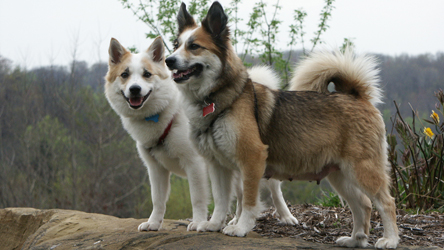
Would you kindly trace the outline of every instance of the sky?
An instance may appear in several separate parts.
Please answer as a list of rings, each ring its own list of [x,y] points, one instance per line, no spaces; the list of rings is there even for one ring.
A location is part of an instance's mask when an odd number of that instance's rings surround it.
[[[144,36],[149,30],[147,25],[137,19],[130,10],[124,9],[119,0],[0,0],[0,55],[11,60],[14,64],[28,69],[41,66],[56,65],[68,65],[76,51],[76,59],[86,61],[90,65],[100,61],[105,63],[108,59],[108,45],[111,37],[117,38],[125,47],[134,46],[140,50],[148,48],[152,41]],[[321,37],[327,47],[339,47],[345,38],[352,38],[358,53],[380,53],[394,56],[404,54],[414,55],[430,53],[444,52],[444,0],[336,0],[327,32]],[[280,0],[279,4],[283,7],[278,16],[281,22],[278,48],[283,49],[288,48],[288,27],[291,23],[294,9],[304,9],[308,14],[305,21],[306,45],[312,37],[319,22],[320,14],[324,4],[324,0]],[[243,0],[241,8],[241,16],[246,22],[256,0]],[[228,6],[231,0],[219,0],[223,6]],[[264,0],[270,7],[277,1]]]

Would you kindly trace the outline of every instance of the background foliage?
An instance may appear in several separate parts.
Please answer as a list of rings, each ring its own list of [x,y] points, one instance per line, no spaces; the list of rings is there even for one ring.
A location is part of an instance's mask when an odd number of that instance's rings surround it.
[[[12,66],[12,62],[0,56],[0,207],[24,207],[73,209],[108,214],[123,217],[148,217],[152,207],[147,171],[138,157],[134,142],[123,129],[118,117],[110,107],[103,94],[104,77],[108,65],[100,62],[90,66],[76,59],[73,50],[73,61],[67,66],[55,66],[41,67],[30,70]],[[433,99],[434,93],[444,85],[444,53],[414,56],[403,55],[397,56],[376,55],[380,61],[382,85],[386,97],[385,104],[379,106],[386,122],[390,146],[390,154],[394,179],[393,193],[399,207],[427,209],[434,208],[443,209],[443,179],[442,126],[431,126],[421,119],[430,119],[431,110],[442,110],[442,106],[434,107],[440,100]],[[304,45],[301,51],[283,50],[275,47],[276,36],[283,30],[278,19],[280,6],[278,1],[271,8],[261,1],[256,4],[248,20],[241,20],[237,16],[239,0],[233,0],[231,5],[226,7],[231,23],[234,47],[247,65],[263,63],[270,64],[280,72],[283,78],[282,86],[286,86],[293,65],[320,42],[333,9],[333,1],[325,1],[325,7],[320,16],[319,29],[309,40],[303,30],[306,13],[302,10],[294,10],[294,23],[288,28],[289,50],[298,43]],[[168,42],[174,35],[178,1],[158,1],[150,0],[136,4],[121,0],[123,6],[129,9],[150,28],[147,40],[162,33]],[[291,203],[317,203],[324,193],[333,202],[323,204],[338,204],[338,200],[328,190],[328,185],[305,182],[283,182],[284,197]],[[171,195],[167,205],[167,218],[186,218],[191,216],[191,205],[187,180],[172,175]],[[198,20],[205,15],[209,1],[195,1],[188,3],[188,8]],[[401,127],[414,132],[414,140],[409,139],[397,130]],[[430,126],[436,137],[430,138],[421,132],[425,126]],[[398,102],[399,113],[392,101]],[[265,191],[263,198],[269,199]],[[439,113],[442,125],[443,116]],[[414,116],[411,107],[415,108]],[[402,117],[402,123],[397,122]]]

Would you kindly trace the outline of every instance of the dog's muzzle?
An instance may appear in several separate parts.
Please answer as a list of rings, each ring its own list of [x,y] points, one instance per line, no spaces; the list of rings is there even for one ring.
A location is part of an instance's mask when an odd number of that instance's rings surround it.
[[[198,63],[194,64],[189,67],[185,68],[179,67],[177,65],[177,59],[174,57],[168,57],[165,61],[170,70],[173,72],[172,76],[173,80],[177,83],[182,83],[186,81],[192,77],[192,76],[199,77],[202,72],[204,67],[202,64]]]
[[[175,69],[176,59],[175,57],[170,57],[166,58],[165,62],[169,69],[171,70]]]
[[[130,106],[130,107],[134,109],[138,109],[143,106],[143,105],[148,98],[151,93],[151,89],[147,94],[148,95],[143,96],[140,94],[141,90],[141,87],[137,85],[134,85],[129,88],[130,93],[130,97],[127,97],[122,90],[121,92],[123,96],[126,100]]]

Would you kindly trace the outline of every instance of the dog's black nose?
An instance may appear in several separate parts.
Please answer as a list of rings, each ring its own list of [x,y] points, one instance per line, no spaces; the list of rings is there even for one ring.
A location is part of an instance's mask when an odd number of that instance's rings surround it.
[[[174,57],[167,57],[165,61],[167,65],[171,70],[176,62],[176,58]]]
[[[138,85],[134,85],[130,87],[129,90],[132,95],[136,95],[140,93],[141,89],[142,88]]]

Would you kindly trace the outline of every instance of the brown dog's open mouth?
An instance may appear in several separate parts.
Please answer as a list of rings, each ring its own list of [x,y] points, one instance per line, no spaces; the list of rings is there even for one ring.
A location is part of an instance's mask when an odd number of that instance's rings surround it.
[[[191,76],[199,76],[203,70],[203,65],[201,64],[196,64],[185,70],[178,70],[175,72],[174,72],[172,76],[175,82],[178,83],[188,80]]]
[[[140,108],[148,98],[151,93],[151,89],[147,94],[148,95],[142,96],[138,96],[126,97],[123,91],[122,92],[123,97],[126,99],[131,108],[136,109]]]

